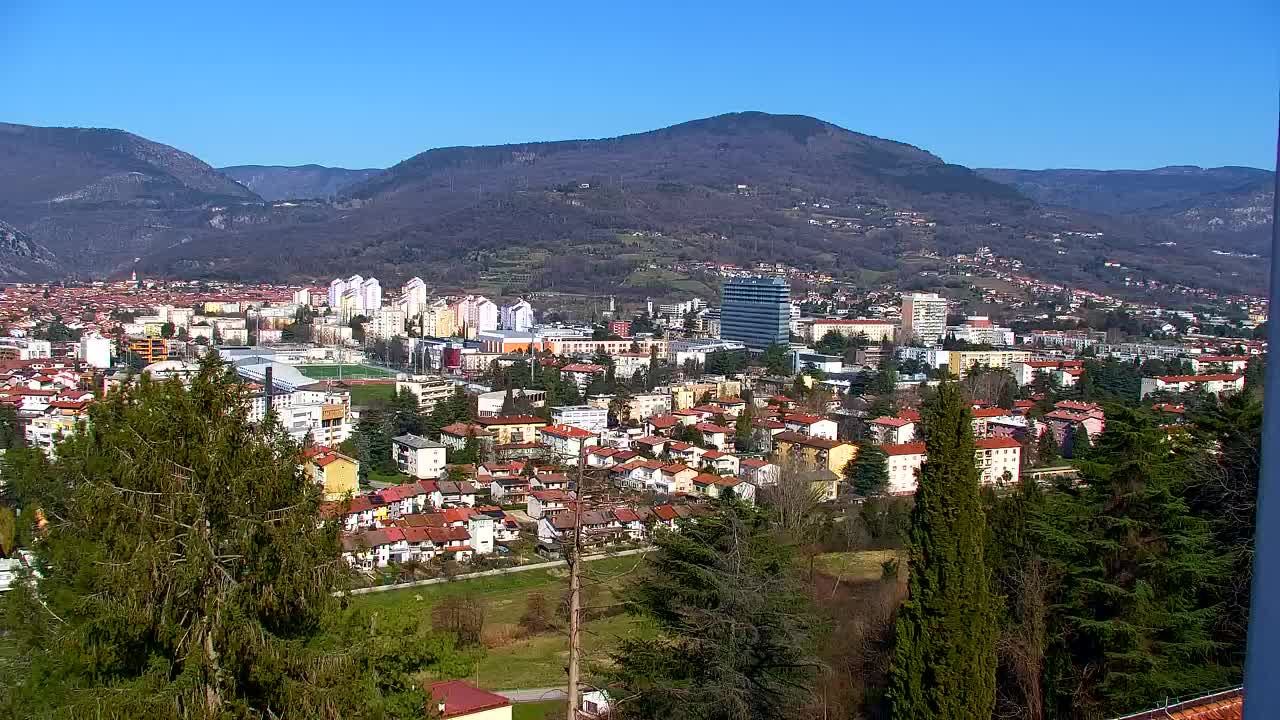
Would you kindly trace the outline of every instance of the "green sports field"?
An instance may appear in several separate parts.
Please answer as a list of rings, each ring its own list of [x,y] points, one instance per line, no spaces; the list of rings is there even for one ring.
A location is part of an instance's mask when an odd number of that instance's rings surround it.
[[[368,365],[352,364],[325,364],[321,365],[300,365],[296,368],[306,376],[316,380],[336,379],[340,377],[353,379],[382,378],[394,377],[395,373],[385,369]]]

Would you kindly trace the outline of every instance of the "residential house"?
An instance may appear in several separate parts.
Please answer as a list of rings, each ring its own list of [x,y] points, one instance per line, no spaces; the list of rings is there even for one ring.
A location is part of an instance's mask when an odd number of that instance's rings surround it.
[[[775,436],[774,462],[780,465],[790,462],[811,468],[825,468],[838,475],[842,473],[845,465],[856,456],[857,448],[852,443],[815,437],[789,432],[783,432]]]
[[[569,425],[547,425],[539,429],[540,441],[549,451],[559,457],[565,465],[577,465],[582,454],[586,447],[598,441],[598,435],[582,428]]]
[[[392,438],[392,455],[400,472],[419,479],[434,479],[444,475],[446,462],[446,449],[445,445],[414,434],[406,434]]]
[[[494,441],[496,445],[535,443],[539,442],[539,430],[547,425],[546,421],[540,417],[529,415],[514,415],[512,416],[494,416],[478,418],[477,423],[483,427],[494,436]]]
[[[783,420],[785,431],[795,432],[811,436],[835,440],[837,436],[837,425],[835,421],[821,416],[807,414],[794,413],[784,415]]]
[[[305,448],[303,468],[308,478],[322,487],[324,501],[335,501],[359,493],[359,461],[321,444]]]
[[[581,363],[574,363],[563,366],[560,371],[562,379],[575,384],[580,392],[584,392],[594,378],[605,374],[606,368],[600,365]]]
[[[443,427],[440,432],[439,440],[447,449],[458,450],[464,450],[468,438],[474,438],[482,446],[491,448],[494,442],[495,435],[487,430],[483,425],[472,423],[456,423]]]
[[[975,438],[975,464],[980,474],[979,479],[982,484],[997,484],[1002,482],[1007,471],[1012,485],[1019,481],[1021,460],[1021,444],[1010,438]],[[912,494],[916,490],[918,471],[927,460],[925,442],[914,442],[905,444],[881,446],[887,456],[889,480],[888,493],[896,495]]]
[[[567,507],[568,495],[562,490],[537,490],[529,493],[527,499],[527,513],[529,517],[535,520],[539,519],[545,515],[554,515],[565,511]]]
[[[531,489],[529,479],[519,476],[493,477],[489,484],[490,496],[493,501],[505,505],[517,505],[526,504]]]
[[[878,444],[901,444],[910,442],[915,438],[916,426],[914,421],[901,417],[880,417],[869,421],[868,426],[868,432],[871,440]]]
[[[700,422],[693,427],[701,433],[703,443],[717,450],[727,450],[734,434],[734,429],[707,422]]]
[[[708,450],[703,454],[701,459],[703,466],[718,474],[727,475],[737,475],[739,470],[739,459],[737,456],[716,450]]]
[[[429,690],[436,717],[446,720],[512,720],[512,701],[504,696],[481,689],[463,680],[451,680],[432,683]]]
[[[746,483],[758,488],[776,484],[780,473],[780,467],[763,459],[751,458],[744,458],[739,461],[739,477]]]

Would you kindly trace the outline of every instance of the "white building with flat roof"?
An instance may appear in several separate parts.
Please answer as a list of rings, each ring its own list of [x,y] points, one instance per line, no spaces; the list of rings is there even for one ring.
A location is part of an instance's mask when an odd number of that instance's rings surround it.
[[[935,293],[910,293],[902,295],[902,338],[904,342],[917,340],[926,345],[936,344],[942,339],[946,331],[948,301]]]

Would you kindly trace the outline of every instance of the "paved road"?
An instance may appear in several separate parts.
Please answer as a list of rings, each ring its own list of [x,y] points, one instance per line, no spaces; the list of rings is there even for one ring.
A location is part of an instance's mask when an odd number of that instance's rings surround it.
[[[565,688],[554,687],[550,688],[516,689],[512,690],[497,690],[491,691],[497,694],[506,697],[514,703],[522,703],[537,702],[547,700],[559,700],[568,698]]]

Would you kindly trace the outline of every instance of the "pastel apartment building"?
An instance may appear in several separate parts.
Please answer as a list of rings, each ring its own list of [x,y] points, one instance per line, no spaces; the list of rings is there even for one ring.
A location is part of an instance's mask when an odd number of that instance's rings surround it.
[[[975,464],[979,472],[979,483],[990,485],[1002,482],[1007,472],[1012,485],[1019,481],[1021,460],[1021,444],[1009,438],[975,438]],[[917,473],[926,461],[927,446],[922,441],[902,444],[886,445],[882,447],[887,457],[889,481],[888,492],[894,495],[905,495],[914,493],[917,487]]]
[[[401,472],[417,479],[435,479],[444,475],[446,463],[446,448],[444,444],[413,434],[392,437],[392,454],[398,468]]]

